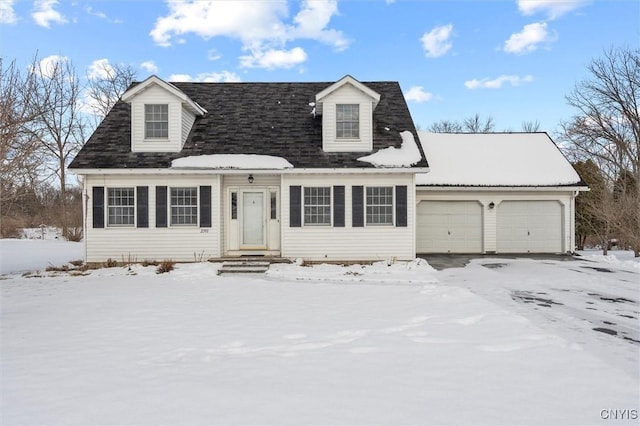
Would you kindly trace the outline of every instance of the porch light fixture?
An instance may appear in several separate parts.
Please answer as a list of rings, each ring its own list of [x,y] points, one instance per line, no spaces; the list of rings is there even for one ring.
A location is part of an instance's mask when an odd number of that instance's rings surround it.
[[[248,180],[249,184],[252,184],[254,182],[254,178],[252,174],[251,174],[248,176]]]
[[[494,209],[495,205],[495,203],[494,202],[490,202],[488,206],[490,210],[491,209]]]

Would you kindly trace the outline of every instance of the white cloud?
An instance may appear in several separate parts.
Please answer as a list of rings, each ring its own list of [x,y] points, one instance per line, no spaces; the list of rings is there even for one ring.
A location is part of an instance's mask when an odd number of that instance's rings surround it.
[[[254,66],[273,66],[271,56],[278,54],[288,53],[291,59],[282,63],[296,62],[301,57],[300,50],[293,49],[287,50],[286,43],[300,39],[312,39],[329,45],[340,51],[348,48],[349,42],[342,32],[328,27],[332,17],[338,14],[337,0],[307,0],[303,1],[298,12],[291,20],[287,19],[289,13],[288,2],[284,0],[253,0],[238,2],[234,1],[214,0],[202,1],[189,0],[180,2],[168,1],[169,13],[158,18],[149,36],[159,45],[167,46],[180,41],[186,34],[194,34],[205,39],[221,36],[241,40],[243,50],[251,53],[240,58],[242,64]],[[219,54],[213,53],[212,57],[217,59]]]
[[[2,0],[0,3],[0,24],[15,24],[17,21],[17,17],[14,10],[13,6],[14,0]]]
[[[251,55],[240,56],[240,66],[246,68],[264,68],[268,69],[285,68],[291,68],[305,62],[307,58],[306,52],[301,47],[296,47],[290,50],[278,50],[272,49],[265,51],[256,50],[251,52]]]
[[[213,61],[215,61],[223,57],[222,56],[216,49],[211,49],[207,52],[207,56],[208,60]]]
[[[188,74],[173,74],[169,76],[168,81],[175,82],[241,82],[241,78],[236,74],[232,72],[226,71],[219,72],[201,73],[194,77]]]
[[[145,61],[140,64],[140,68],[147,72],[151,74],[157,74],[159,70],[158,66],[153,62],[155,61]]]
[[[405,93],[406,100],[421,103],[430,101],[433,97],[433,93],[425,92],[422,86],[415,86],[410,88],[408,92]]]
[[[266,39],[282,36],[285,32],[280,18],[287,15],[287,5],[285,0],[265,1],[248,1],[238,2],[209,0],[205,1],[188,0],[183,2],[168,2],[169,10],[168,15],[158,18],[154,27],[150,33],[153,40],[161,46],[171,45],[172,37],[192,33],[206,39],[218,36],[224,36],[240,39],[246,44]]]
[[[556,35],[551,35],[547,30],[547,22],[538,22],[530,24],[524,26],[521,32],[512,34],[509,39],[504,42],[504,51],[508,53],[522,54],[534,51],[543,43],[551,43],[557,39]]]
[[[337,0],[326,0],[322,1],[314,0],[305,0],[301,9],[295,17],[293,22],[297,25],[293,27],[288,27],[287,39],[292,40],[300,38],[312,39],[320,41],[326,44],[331,45],[338,50],[345,50],[350,42],[346,39],[341,31],[330,29],[325,29],[334,15],[338,14]]]
[[[63,64],[68,61],[68,57],[64,56],[56,55],[51,55],[40,60],[36,67],[30,67],[30,71],[35,74],[43,76],[47,78],[51,78],[54,74],[57,68]]]
[[[99,11],[95,11],[91,6],[86,6],[85,9],[84,9],[87,14],[98,17],[102,19],[108,19],[107,15],[103,12]]]
[[[119,19],[112,19],[103,12],[98,10],[94,10],[92,6],[85,6],[84,10],[87,14],[103,19],[109,22],[110,23],[117,24],[121,24],[123,21]]]
[[[452,43],[450,39],[453,31],[453,27],[452,23],[447,25],[439,26],[434,27],[431,31],[427,32],[422,36],[421,41],[428,57],[440,57],[447,53],[452,48]]]
[[[114,74],[114,69],[107,58],[101,58],[93,61],[89,66],[87,72],[87,76],[89,80],[106,79],[111,78]]]
[[[522,77],[514,75],[502,75],[497,78],[491,80],[486,78],[482,80],[475,79],[466,81],[465,80],[464,85],[469,89],[497,89],[502,88],[503,84],[508,83],[512,86],[518,86],[523,83],[528,83],[533,81],[533,76],[529,75]]]
[[[546,13],[549,19],[553,20],[565,14],[581,7],[590,2],[592,0],[518,0],[518,8],[521,13],[528,16],[539,12]]]
[[[68,22],[66,18],[59,12],[54,9],[58,2],[57,0],[36,0],[34,3],[34,11],[31,15],[36,24],[49,29],[51,23],[63,24]]]

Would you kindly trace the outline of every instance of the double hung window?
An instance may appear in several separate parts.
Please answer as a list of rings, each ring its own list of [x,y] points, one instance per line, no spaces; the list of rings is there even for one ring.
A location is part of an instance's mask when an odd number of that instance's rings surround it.
[[[198,191],[197,187],[175,187],[171,188],[170,199],[171,221],[171,225],[198,225]]]
[[[168,138],[168,104],[145,104],[145,138]]]
[[[367,225],[393,225],[393,187],[366,187],[366,221]]]
[[[108,226],[135,226],[135,188],[131,187],[132,188],[108,188],[107,195]]]
[[[359,138],[359,104],[336,104],[336,138],[349,139]]]
[[[331,187],[304,187],[304,225],[331,225]]]

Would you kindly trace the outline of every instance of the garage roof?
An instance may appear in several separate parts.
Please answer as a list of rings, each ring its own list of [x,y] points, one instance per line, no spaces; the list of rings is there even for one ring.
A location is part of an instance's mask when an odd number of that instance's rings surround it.
[[[496,186],[503,187],[542,186],[586,186],[569,162],[551,139],[546,132],[534,133],[441,133],[417,132],[430,166],[430,173],[416,174],[416,184],[420,186]]]

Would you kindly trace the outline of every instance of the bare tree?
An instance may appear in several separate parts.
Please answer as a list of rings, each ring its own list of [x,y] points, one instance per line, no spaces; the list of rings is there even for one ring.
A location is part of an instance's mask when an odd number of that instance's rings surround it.
[[[136,78],[137,74],[136,69],[128,65],[116,64],[111,64],[105,62],[99,64],[100,69],[94,71],[93,75],[88,75],[88,84],[87,93],[89,108],[96,118],[98,123],[104,119],[113,106],[124,92]]]
[[[590,79],[579,82],[566,98],[568,103],[577,110],[576,115],[569,121],[562,124],[562,137],[569,145],[574,157],[581,159],[590,159],[598,166],[606,181],[609,188],[613,189],[614,184],[623,174],[628,173],[631,181],[640,183],[640,111],[638,102],[640,98],[640,49],[612,48],[604,52],[603,58],[594,59],[587,68],[591,75]],[[640,204],[640,185],[636,185],[631,189],[626,187],[623,197],[619,196],[615,199],[616,210],[624,213],[613,219],[612,226],[634,249],[636,256],[640,255],[640,225],[636,213]],[[632,211],[621,211],[630,208]]]
[[[462,127],[459,122],[448,120],[442,120],[431,124],[427,129],[429,132],[438,133],[458,133],[462,132]]]
[[[490,133],[494,131],[494,125],[493,118],[490,116],[485,119],[481,118],[479,114],[475,114],[474,116],[466,119],[462,122],[463,131],[467,133]]]
[[[536,121],[525,121],[522,123],[522,127],[521,127],[523,132],[532,133],[534,133],[540,131],[540,123],[537,119]]]
[[[7,63],[5,59],[0,58],[0,153],[2,157],[0,161],[0,211],[3,220],[0,224],[0,234],[5,235],[5,226],[14,204],[24,198],[26,192],[20,189],[26,186],[33,188],[38,181],[38,169],[41,163],[37,154],[38,143],[29,130],[28,124],[37,118],[39,113],[35,107],[35,84],[33,76],[29,73],[21,73],[15,61]]]
[[[80,110],[79,102],[81,90],[80,82],[74,67],[70,60],[63,57],[55,61],[46,63],[40,62],[31,70],[34,76],[36,88],[36,110],[38,114],[37,119],[31,123],[31,132],[38,142],[43,155],[49,160],[46,164],[57,177],[60,187],[61,224],[63,235],[67,236],[68,225],[67,220],[67,182],[66,167],[71,158],[78,150],[84,142],[85,122]]]
[[[481,118],[479,114],[476,114],[472,117],[466,118],[461,122],[450,120],[441,120],[430,125],[427,129],[428,131],[436,133],[489,133],[494,131],[494,125],[493,118],[489,117],[485,119]]]

